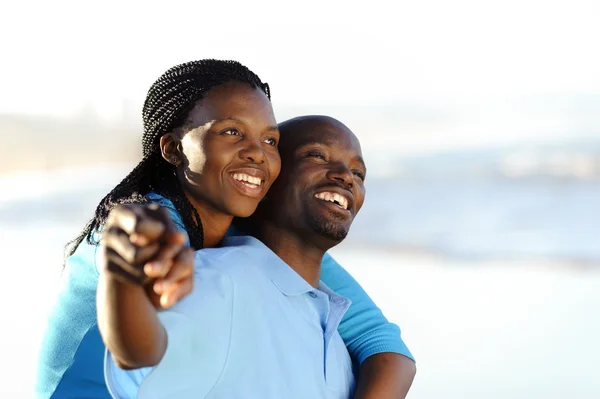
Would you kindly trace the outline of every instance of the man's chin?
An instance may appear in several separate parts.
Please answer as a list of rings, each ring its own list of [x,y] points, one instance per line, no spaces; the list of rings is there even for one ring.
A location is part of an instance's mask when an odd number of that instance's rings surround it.
[[[312,223],[311,223],[313,231],[318,234],[322,237],[332,241],[337,244],[344,240],[348,234],[349,230],[343,223],[327,220],[323,218],[319,218],[317,219],[313,219]]]

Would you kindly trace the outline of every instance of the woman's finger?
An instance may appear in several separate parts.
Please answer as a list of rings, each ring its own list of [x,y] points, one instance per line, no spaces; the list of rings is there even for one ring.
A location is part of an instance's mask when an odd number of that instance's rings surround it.
[[[145,263],[157,254],[159,249],[159,243],[157,242],[140,247],[131,242],[129,235],[123,230],[116,226],[108,226],[101,240],[105,248],[108,248],[120,256],[125,262],[129,263],[132,267],[141,268],[141,265]]]
[[[193,278],[187,278],[182,280],[174,286],[171,287],[171,290],[165,293],[160,296],[160,306],[163,308],[169,308],[178,302],[192,291],[193,287]]]
[[[123,280],[139,284],[144,284],[147,280],[147,276],[143,273],[142,268],[125,261],[119,254],[110,248],[105,248],[104,253],[104,263],[102,269]]]
[[[112,210],[109,215],[106,225],[118,227],[130,236],[133,236],[135,241],[142,240],[146,240],[146,242],[152,242],[158,240],[167,229],[167,222],[162,218],[163,213],[154,206],[135,204],[128,204],[119,206]]]
[[[180,231],[175,231],[166,235],[166,236],[157,255],[149,262],[145,264],[144,271],[148,277],[155,278],[163,278],[169,273],[173,266],[174,261],[183,249],[187,239],[186,235]]]
[[[175,286],[185,280],[189,280],[193,279],[194,253],[192,249],[188,247],[181,250],[177,256],[173,259],[172,266],[166,275],[155,282],[153,289],[158,294],[163,294],[173,290]]]

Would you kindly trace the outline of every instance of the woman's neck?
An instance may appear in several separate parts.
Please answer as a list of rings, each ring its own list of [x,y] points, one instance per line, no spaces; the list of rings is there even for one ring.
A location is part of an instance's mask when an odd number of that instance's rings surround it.
[[[205,210],[197,209],[199,216],[200,216],[203,229],[203,244],[204,248],[210,248],[218,246],[226,234],[233,220],[233,216],[208,212]]]
[[[233,216],[217,210],[195,200],[186,194],[186,196],[191,204],[196,210],[201,221],[195,221],[202,224],[203,238],[203,248],[210,248],[218,246],[226,234],[233,220]]]

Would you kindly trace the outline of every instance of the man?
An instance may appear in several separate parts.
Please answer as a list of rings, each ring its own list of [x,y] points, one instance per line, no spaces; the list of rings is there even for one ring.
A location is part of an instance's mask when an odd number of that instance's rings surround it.
[[[281,124],[280,151],[283,159],[281,174],[257,212],[243,227],[257,238],[246,236],[225,238],[222,248],[197,251],[194,290],[169,311],[157,313],[153,307],[140,304],[139,309],[154,314],[166,332],[168,343],[155,368],[126,371],[118,368],[109,354],[106,364],[107,383],[114,397],[166,398],[207,397],[305,398],[310,397],[350,398],[354,384],[350,356],[336,329],[350,303],[320,282],[321,262],[326,251],[341,242],[346,236],[353,220],[365,200],[364,182],[366,171],[358,140],[350,130],[338,121],[325,117],[301,117]],[[121,331],[135,330],[137,320],[119,320]],[[137,303],[125,303],[122,307],[137,307]],[[160,346],[158,337],[153,342]]]

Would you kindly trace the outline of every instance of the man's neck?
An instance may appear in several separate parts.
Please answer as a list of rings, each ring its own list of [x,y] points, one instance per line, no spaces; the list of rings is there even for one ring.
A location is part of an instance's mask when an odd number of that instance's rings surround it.
[[[309,241],[304,239],[298,235],[267,222],[266,222],[253,234],[267,246],[313,287],[317,287],[319,283],[321,274],[321,264],[325,251]]]

